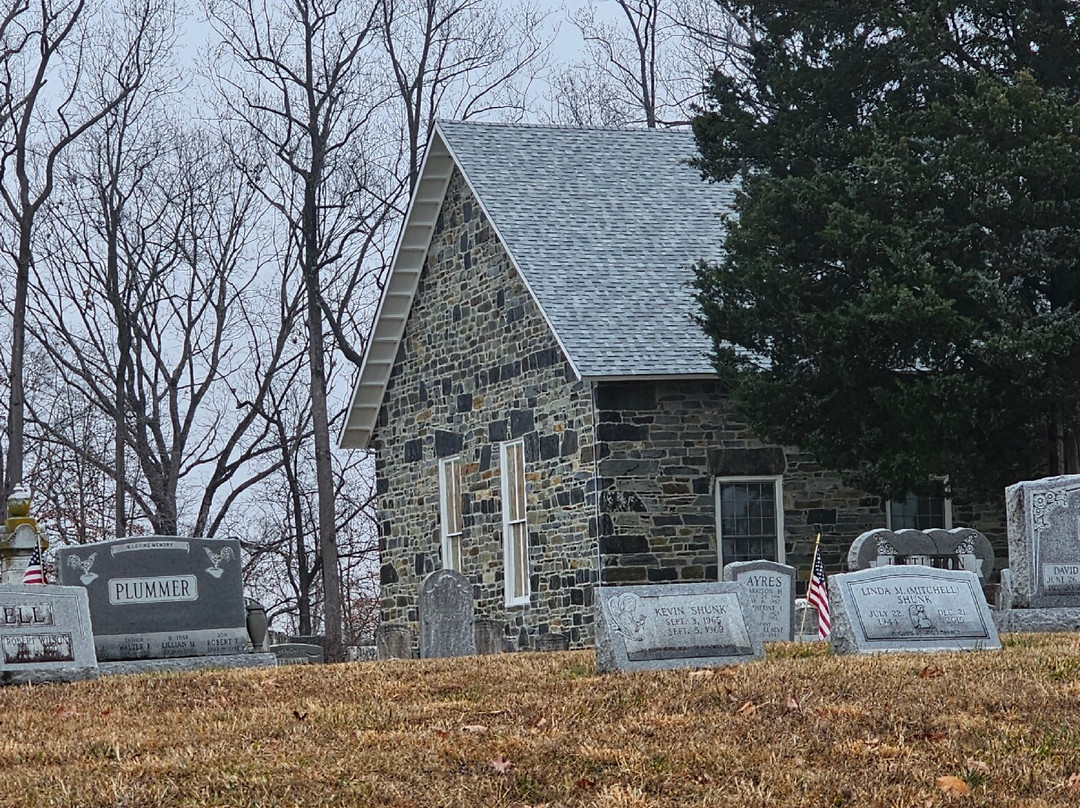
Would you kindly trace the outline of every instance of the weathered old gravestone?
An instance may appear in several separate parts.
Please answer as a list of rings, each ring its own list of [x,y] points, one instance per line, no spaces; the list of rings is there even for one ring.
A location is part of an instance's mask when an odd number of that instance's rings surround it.
[[[274,644],[269,647],[270,652],[274,654],[278,665],[315,664],[325,663],[324,648],[320,645],[301,643],[286,643],[284,644]]]
[[[939,529],[920,530],[906,529],[895,531],[876,529],[861,534],[852,544],[848,556],[848,570],[853,571],[885,566],[918,565],[951,570],[967,570],[975,573],[982,583],[986,583],[994,568],[994,552],[991,544],[981,532],[972,528],[960,527],[949,530]]]
[[[1001,648],[999,638],[978,577],[970,571],[941,570],[918,565],[887,566],[830,576],[828,583],[832,629],[829,640],[837,653],[871,653],[891,651],[947,651]]]
[[[596,639],[597,670],[603,672],[723,666],[762,657],[764,653],[761,632],[752,611],[752,603],[746,586],[738,581],[654,586],[602,587],[597,590]]]
[[[420,636],[420,656],[424,658],[465,656],[476,654],[474,627],[474,608],[472,586],[464,575],[452,570],[439,570],[427,576],[422,585],[419,598]]]
[[[238,541],[154,536],[134,538],[121,538],[90,545],[60,548],[56,563],[61,584],[83,587],[87,593],[98,661],[241,654],[250,646],[241,576],[240,546]]]
[[[408,626],[397,624],[381,624],[374,633],[378,659],[382,660],[391,659],[408,659],[414,657],[413,640],[414,636],[413,632]]]
[[[792,641],[795,633],[794,605],[796,569],[791,566],[763,560],[742,562],[735,562],[725,566],[723,575],[724,581],[738,581],[745,584],[749,593],[753,612],[757,619],[765,642]]]
[[[1080,475],[1068,475],[1018,483],[1006,489],[1006,498],[1011,586],[1011,606],[1019,608],[1080,607]]]
[[[476,653],[483,655],[502,653],[505,649],[506,625],[504,621],[486,618],[475,618],[474,623],[474,632]]]
[[[13,684],[74,681],[98,677],[98,672],[86,593],[79,588],[71,587],[9,584],[0,586],[0,684]]]

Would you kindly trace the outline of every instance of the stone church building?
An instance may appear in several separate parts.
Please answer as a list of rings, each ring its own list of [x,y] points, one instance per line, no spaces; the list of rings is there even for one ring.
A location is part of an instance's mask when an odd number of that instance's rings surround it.
[[[554,637],[575,648],[592,644],[594,590],[597,585],[715,581],[727,562],[764,558],[794,564],[805,582],[816,532],[821,532],[827,567],[838,572],[853,538],[867,529],[969,525],[983,530],[1006,558],[999,508],[984,512],[930,496],[890,503],[850,488],[803,452],[758,441],[723,396],[708,356],[710,343],[692,320],[692,264],[717,257],[723,240],[721,214],[730,210],[733,188],[704,181],[686,162],[695,152],[689,133],[441,122],[435,126],[388,277],[340,445],[371,449],[375,454],[381,552],[381,607],[384,624],[418,628],[418,594],[423,577],[443,567],[460,571],[472,584],[477,616],[505,623],[508,647],[535,648]]]

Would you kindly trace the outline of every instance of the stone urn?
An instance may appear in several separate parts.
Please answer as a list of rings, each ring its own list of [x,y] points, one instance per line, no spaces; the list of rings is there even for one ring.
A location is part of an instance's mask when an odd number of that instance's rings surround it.
[[[28,517],[30,512],[31,497],[29,488],[19,483],[12,491],[7,500],[7,512],[9,517],[16,517],[21,518]]]
[[[246,616],[246,627],[255,652],[262,652],[267,650],[268,619],[264,606],[251,598],[245,598]]]

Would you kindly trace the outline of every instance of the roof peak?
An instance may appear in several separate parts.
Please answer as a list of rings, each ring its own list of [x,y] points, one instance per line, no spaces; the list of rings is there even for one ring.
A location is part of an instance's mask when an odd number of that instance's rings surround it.
[[[543,129],[556,131],[577,132],[634,133],[648,134],[652,136],[661,135],[677,135],[685,137],[691,133],[689,128],[666,128],[662,129],[642,127],[613,127],[589,126],[570,124],[549,124],[530,122],[516,122],[465,120],[439,118],[434,122],[441,126],[461,126],[518,129]]]

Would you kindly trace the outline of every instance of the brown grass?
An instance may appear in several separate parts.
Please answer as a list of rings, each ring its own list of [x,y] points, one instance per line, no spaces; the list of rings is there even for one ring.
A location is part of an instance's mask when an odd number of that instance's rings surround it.
[[[766,661],[725,670],[597,676],[591,653],[525,654],[478,658],[116,677],[83,684],[0,688],[0,806],[509,806],[560,805],[632,808],[647,806],[1003,806],[1080,805],[1080,635],[1013,635],[1002,652],[833,658],[823,647],[773,646]]]

